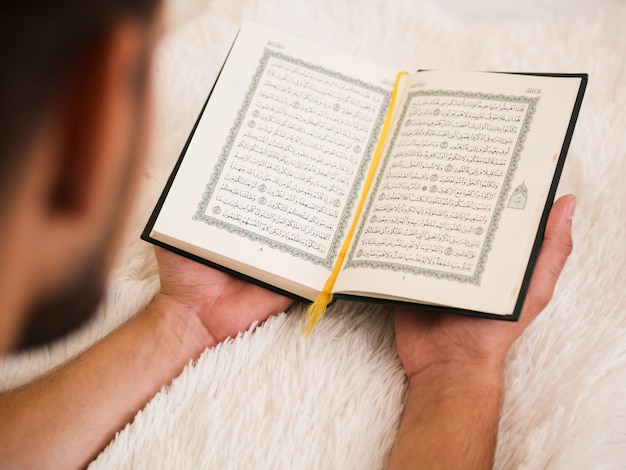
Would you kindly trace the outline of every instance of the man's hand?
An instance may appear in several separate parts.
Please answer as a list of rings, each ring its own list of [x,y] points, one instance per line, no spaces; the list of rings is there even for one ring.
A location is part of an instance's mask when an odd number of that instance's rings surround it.
[[[515,323],[398,308],[395,317],[396,338],[399,356],[410,380],[410,390],[400,428],[389,461],[389,468],[489,469],[493,465],[501,392],[502,368],[510,346],[545,307],[551,298],[558,278],[572,249],[571,224],[576,202],[574,196],[564,196],[554,203],[548,222],[542,246],[519,321]]]
[[[549,217],[542,246],[532,278],[521,316],[518,322],[508,322],[474,318],[457,315],[417,311],[407,308],[398,308],[396,312],[395,323],[398,352],[409,378],[434,364],[454,362],[490,366],[498,368],[502,365],[508,350],[512,343],[545,307],[551,298],[558,278],[572,249],[571,222],[576,201],[574,196],[564,196],[554,203]]]
[[[270,316],[284,311],[294,302],[290,299],[219,271],[160,248],[156,247],[155,251],[160,271],[161,290],[157,296],[168,300],[175,309],[181,307],[190,315],[196,315],[207,330],[214,343],[205,345],[211,346],[248,329],[255,322],[262,322]]]

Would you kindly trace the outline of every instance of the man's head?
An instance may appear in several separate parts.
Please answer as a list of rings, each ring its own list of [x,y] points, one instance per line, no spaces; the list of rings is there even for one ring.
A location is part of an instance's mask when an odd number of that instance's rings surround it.
[[[32,346],[58,336],[84,320],[94,309],[101,295],[120,233],[122,219],[128,212],[142,158],[146,135],[149,60],[158,30],[158,0],[106,0],[101,2],[25,0],[0,6],[0,181],[0,353],[12,346]]]

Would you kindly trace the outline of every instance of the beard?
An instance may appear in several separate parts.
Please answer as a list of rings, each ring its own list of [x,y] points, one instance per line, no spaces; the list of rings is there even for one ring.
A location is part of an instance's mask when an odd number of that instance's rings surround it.
[[[21,337],[13,349],[16,351],[20,351],[41,346],[59,339],[86,324],[94,315],[104,295],[106,282],[104,257],[108,250],[102,245],[84,265],[78,275],[56,292],[35,302],[26,317],[26,321],[23,327]]]

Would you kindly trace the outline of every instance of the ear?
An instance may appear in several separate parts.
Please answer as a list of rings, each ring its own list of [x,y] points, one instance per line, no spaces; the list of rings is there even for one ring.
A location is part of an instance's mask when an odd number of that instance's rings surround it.
[[[103,239],[110,238],[119,232],[120,219],[129,204],[129,190],[140,163],[136,143],[145,138],[138,121],[143,117],[142,98],[150,47],[146,26],[138,22],[128,22],[118,26],[95,43],[85,48],[81,57],[70,73],[52,114],[54,134],[45,152],[47,160],[41,167],[46,168],[45,189],[42,193],[40,227],[42,251],[41,260],[42,276],[46,276],[44,266],[48,267],[48,273],[59,278],[76,272],[80,265],[93,249],[110,243],[103,244]]]
[[[59,116],[61,121],[59,146],[54,157],[56,164],[54,177],[51,181],[49,201],[51,210],[70,216],[81,217],[92,211],[102,201],[101,196],[111,193],[103,188],[116,188],[121,176],[117,170],[125,166],[136,125],[138,115],[140,88],[145,74],[147,53],[144,27],[134,23],[127,23],[120,26],[85,50],[81,58],[71,73],[64,90]]]

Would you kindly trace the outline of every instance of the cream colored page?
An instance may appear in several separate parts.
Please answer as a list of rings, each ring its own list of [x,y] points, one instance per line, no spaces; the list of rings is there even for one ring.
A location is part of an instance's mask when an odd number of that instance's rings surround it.
[[[319,291],[327,278],[354,208],[357,192],[355,185],[364,174],[384,118],[395,76],[395,72],[250,23],[243,27],[203,115],[153,230],[154,235],[201,256],[249,274],[256,270],[266,271],[272,284],[283,277],[293,283],[310,285]]]
[[[385,160],[370,203],[336,289],[355,292],[377,292],[381,295],[402,298],[418,298],[425,302],[499,314],[512,313],[522,280],[580,83],[579,79],[566,79],[466,72],[421,72],[415,75],[392,147]]]

